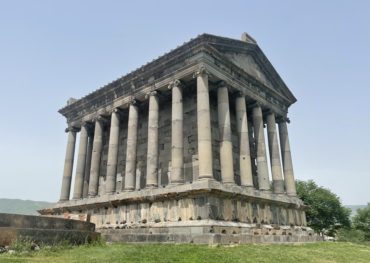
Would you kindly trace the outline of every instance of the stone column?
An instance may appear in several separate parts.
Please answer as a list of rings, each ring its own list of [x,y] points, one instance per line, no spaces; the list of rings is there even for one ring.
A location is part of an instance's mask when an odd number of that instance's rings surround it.
[[[268,139],[270,159],[271,168],[273,185],[273,189],[275,193],[283,193],[284,191],[284,183],[282,175],[282,170],[279,149],[278,140],[276,128],[275,114],[271,111],[267,116],[267,123]]]
[[[93,146],[93,138],[91,130],[90,130],[88,136],[87,154],[86,157],[85,171],[83,189],[83,198],[86,198],[88,195],[89,182],[90,174],[91,162]],[[89,128],[91,129],[91,127]]]
[[[81,125],[79,149],[77,162],[76,173],[74,185],[74,190],[73,199],[81,199],[82,197],[83,187],[83,183],[85,171],[86,159],[87,148],[88,134],[86,124]]]
[[[196,71],[197,81],[197,112],[198,146],[199,174],[198,179],[213,179],[212,149],[211,132],[210,109],[209,97],[208,78],[208,74],[205,68],[201,67],[197,73]]]
[[[114,109],[111,115],[111,121],[109,141],[108,155],[107,164],[106,187],[106,193],[111,194],[115,193],[116,191],[116,183],[117,169],[118,147],[119,141],[120,119],[119,111],[118,109]]]
[[[253,187],[253,180],[251,160],[249,140],[248,123],[246,105],[245,98],[243,94],[239,93],[236,98],[235,104],[236,108],[237,129],[238,133],[239,145],[239,159],[240,173],[241,185],[248,187]]]
[[[179,80],[175,80],[168,88],[172,88],[172,104],[171,127],[171,166],[170,184],[179,184],[184,182],[183,171],[183,163],[184,165],[183,156],[183,113],[182,90],[181,83]]]
[[[76,130],[74,127],[66,128],[66,132],[68,132],[68,136],[66,152],[65,159],[63,176],[61,192],[60,199],[60,201],[64,201],[69,200],[70,193],[71,183],[73,168],[74,156],[76,137]]]
[[[149,93],[149,104],[148,127],[148,138],[147,155],[146,186],[149,187],[158,187],[158,136],[159,104],[156,90]]]
[[[222,182],[226,184],[235,184],[234,175],[233,163],[232,144],[232,137],[231,130],[230,113],[229,102],[228,89],[225,84],[226,83],[221,83],[217,90],[218,104],[218,119],[219,129],[220,151],[220,161]]]
[[[284,177],[286,192],[289,195],[294,196],[296,195],[296,191],[294,175],[292,162],[291,153],[288,134],[287,123],[288,119],[283,119],[279,124],[280,145],[281,149],[282,160],[284,173]]]
[[[103,126],[102,119],[100,116],[95,122],[94,138],[93,145],[90,174],[89,187],[88,196],[93,197],[97,195],[98,193],[98,187],[100,171],[101,152],[102,150],[102,140]]]
[[[126,155],[125,178],[125,183],[124,190],[135,190],[136,168],[136,161],[137,141],[138,119],[139,113],[137,104],[135,100],[132,100],[129,107],[128,127],[127,144]]]
[[[268,169],[266,152],[265,143],[264,128],[262,111],[261,106],[257,104],[253,109],[253,118],[254,134],[256,143],[257,153],[257,171],[259,190],[270,190],[269,180],[269,176]]]

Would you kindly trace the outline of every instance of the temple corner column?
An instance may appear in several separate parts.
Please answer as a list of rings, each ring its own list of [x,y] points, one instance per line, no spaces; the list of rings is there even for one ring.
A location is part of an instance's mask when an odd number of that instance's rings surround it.
[[[294,176],[292,160],[290,146],[288,133],[287,122],[289,123],[291,121],[287,118],[281,118],[278,125],[279,127],[280,144],[282,159],[283,166],[284,176],[285,187],[287,195],[294,196],[296,196],[296,191],[295,180]]]
[[[205,67],[201,66],[198,71],[194,74],[197,80],[197,117],[198,149],[199,173],[198,180],[207,179],[213,179],[213,173],[212,150],[211,131],[210,108],[209,96],[208,77],[208,73]]]
[[[65,159],[63,175],[62,185],[60,197],[60,201],[65,201],[69,200],[73,169],[74,156],[76,139],[76,135],[77,129],[74,127],[69,127],[65,130],[68,134],[67,145]]]

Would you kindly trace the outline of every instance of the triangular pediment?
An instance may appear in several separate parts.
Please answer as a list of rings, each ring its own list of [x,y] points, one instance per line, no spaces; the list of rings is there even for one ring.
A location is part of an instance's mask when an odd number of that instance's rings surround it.
[[[224,54],[227,58],[244,71],[258,80],[268,87],[273,88],[273,85],[269,79],[263,72],[260,67],[256,62],[252,55],[234,52],[227,52]]]
[[[292,104],[297,100],[288,88],[275,69],[259,47],[254,41],[243,41],[209,35],[207,36],[213,39],[208,43],[215,48],[226,58],[239,68],[267,87],[277,92]]]

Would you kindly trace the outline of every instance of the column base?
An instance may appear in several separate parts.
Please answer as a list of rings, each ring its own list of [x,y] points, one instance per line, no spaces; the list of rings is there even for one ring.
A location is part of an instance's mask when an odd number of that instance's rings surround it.
[[[171,182],[170,185],[171,186],[175,186],[185,184],[185,181],[173,181],[175,182]]]
[[[145,189],[154,189],[158,188],[158,185],[152,184],[148,184],[150,185],[146,185]]]
[[[241,187],[248,189],[255,189],[253,185],[241,185]]]

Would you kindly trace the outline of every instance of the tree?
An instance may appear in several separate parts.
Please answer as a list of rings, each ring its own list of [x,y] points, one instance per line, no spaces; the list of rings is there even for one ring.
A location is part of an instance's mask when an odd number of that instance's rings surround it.
[[[358,208],[357,213],[353,219],[353,224],[355,229],[363,231],[365,235],[365,239],[368,240],[370,240],[370,203],[368,203],[366,208],[361,209],[359,209]]]
[[[311,180],[306,182],[302,181],[296,181],[297,189],[297,194],[309,208],[306,212],[307,224],[311,227],[317,232],[321,234],[325,232],[329,235],[333,235],[338,227],[350,227],[351,223],[350,218],[350,209],[345,208],[342,204],[338,196],[327,189],[319,186]]]

